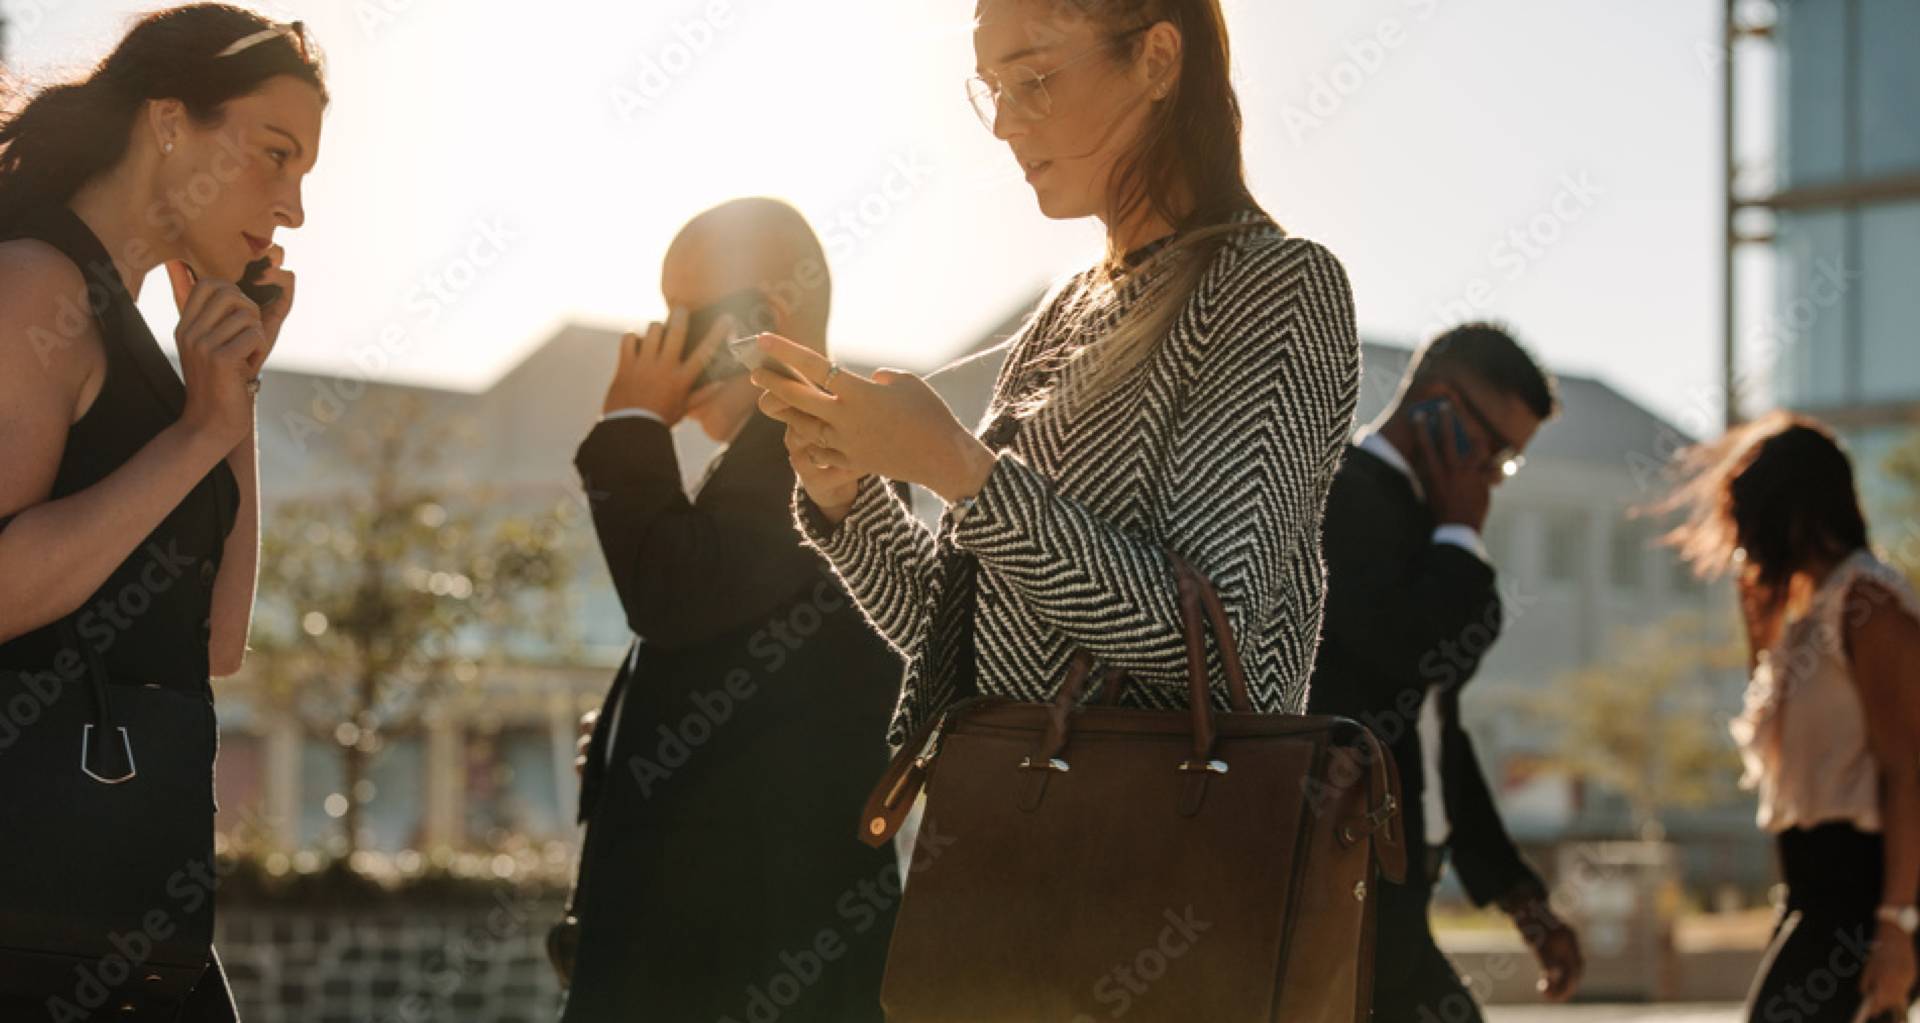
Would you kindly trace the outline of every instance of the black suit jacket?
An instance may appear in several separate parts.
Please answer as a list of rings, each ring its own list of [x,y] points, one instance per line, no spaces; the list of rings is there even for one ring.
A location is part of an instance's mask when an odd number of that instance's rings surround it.
[[[613,684],[591,743],[579,811],[588,826],[575,897],[582,941],[564,1020],[760,1018],[759,1001],[772,998],[782,1020],[880,1020],[877,989],[893,915],[893,849],[874,850],[857,841],[861,804],[886,764],[885,728],[899,688],[903,665],[848,599],[822,558],[801,544],[789,510],[794,479],[778,422],[756,412],[712,464],[694,499],[685,496],[669,429],[649,419],[620,419],[597,424],[576,457],[604,555],[636,641]]]
[[[1404,474],[1372,453],[1351,445],[1330,491],[1324,523],[1324,554],[1328,571],[1326,611],[1309,697],[1309,711],[1353,717],[1372,729],[1391,750],[1400,772],[1410,859],[1409,884],[1432,882],[1420,876],[1427,858],[1423,796],[1427,782],[1417,727],[1423,702],[1434,697],[1441,725],[1440,780],[1449,826],[1448,855],[1471,899],[1479,906],[1528,886],[1540,891],[1541,880],[1520,855],[1500,819],[1470,739],[1460,723],[1459,693],[1500,631],[1503,615],[1492,568],[1458,545],[1433,543],[1434,519]]]

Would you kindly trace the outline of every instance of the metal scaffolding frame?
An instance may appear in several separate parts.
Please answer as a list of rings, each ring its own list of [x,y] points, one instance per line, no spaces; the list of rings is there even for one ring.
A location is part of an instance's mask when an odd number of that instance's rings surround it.
[[[1722,300],[1723,327],[1722,356],[1725,423],[1729,428],[1743,421],[1738,395],[1738,284],[1735,273],[1736,256],[1743,246],[1773,243],[1774,232],[1741,232],[1739,215],[1749,210],[1808,212],[1820,210],[1853,209],[1871,203],[1920,199],[1920,172],[1851,181],[1842,184],[1805,186],[1759,194],[1742,194],[1739,185],[1737,130],[1740,86],[1738,82],[1739,55],[1744,43],[1773,44],[1779,9],[1786,0],[1723,0],[1722,129],[1723,224],[1724,228]],[[1920,422],[1920,400],[1870,403],[1850,403],[1837,407],[1804,409],[1843,429],[1906,422]],[[1849,28],[1847,46],[1855,46],[1859,0],[1839,0],[1846,5]],[[1854,97],[1848,92],[1848,133],[1853,134]],[[1857,65],[1849,54],[1848,66]]]

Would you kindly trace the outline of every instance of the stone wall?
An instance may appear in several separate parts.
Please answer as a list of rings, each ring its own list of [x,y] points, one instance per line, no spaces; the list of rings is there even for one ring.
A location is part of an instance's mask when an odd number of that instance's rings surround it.
[[[243,1023],[549,1023],[557,1019],[561,991],[544,949],[547,929],[561,914],[563,902],[555,896],[517,898],[498,894],[463,902],[348,908],[222,902],[217,920],[216,947],[228,973]]]

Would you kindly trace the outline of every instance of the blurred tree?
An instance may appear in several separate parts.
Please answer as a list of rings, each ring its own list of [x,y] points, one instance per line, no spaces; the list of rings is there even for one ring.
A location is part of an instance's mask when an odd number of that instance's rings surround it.
[[[1636,834],[1644,838],[1661,838],[1660,814],[1667,809],[1707,805],[1733,796],[1740,766],[1725,725],[1728,715],[1716,683],[1729,670],[1744,670],[1745,659],[1737,644],[1714,638],[1727,630],[1713,630],[1702,616],[1682,613],[1650,627],[1621,633],[1612,654],[1599,663],[1563,674],[1543,690],[1516,699],[1521,715],[1550,732],[1542,768],[1561,771],[1619,794],[1627,802]]]
[[[341,456],[366,485],[344,492],[290,499],[272,507],[263,525],[259,604],[253,641],[264,697],[274,711],[292,716],[308,735],[333,744],[342,759],[344,784],[327,809],[343,823],[331,851],[346,858],[362,847],[364,808],[376,794],[367,774],[387,735],[414,729],[435,700],[480,678],[483,665],[519,660],[559,658],[570,645],[567,587],[573,559],[564,513],[524,514],[526,508],[483,490],[453,485],[442,468],[444,451],[463,440],[460,425],[430,420],[425,402],[412,395],[381,394],[367,397],[351,418],[339,421]]]
[[[1920,586],[1920,431],[1915,431],[1907,440],[1888,454],[1881,468],[1897,493],[1894,499],[1893,522],[1882,521],[1871,523],[1876,540],[1886,549],[1890,563],[1902,569],[1916,586]]]

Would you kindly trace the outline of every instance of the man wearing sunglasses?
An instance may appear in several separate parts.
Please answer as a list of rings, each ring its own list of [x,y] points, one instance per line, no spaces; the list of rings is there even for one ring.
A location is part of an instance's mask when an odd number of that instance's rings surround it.
[[[1324,556],[1328,571],[1326,613],[1309,696],[1309,712],[1350,716],[1375,731],[1391,751],[1401,776],[1409,868],[1405,884],[1381,882],[1374,977],[1374,1018],[1381,1023],[1480,1020],[1479,1009],[1434,942],[1427,915],[1432,889],[1448,860],[1475,905],[1497,902],[1512,918],[1542,965],[1541,992],[1558,1001],[1571,996],[1582,969],[1577,937],[1549,910],[1543,881],[1519,854],[1500,819],[1460,715],[1459,689],[1472,675],[1503,624],[1495,572],[1480,536],[1496,485],[1519,469],[1535,431],[1558,411],[1554,382],[1503,329],[1474,322],[1446,332],[1418,351],[1390,407],[1357,435],[1331,487],[1324,523]]]
[[[568,926],[555,929],[549,950],[569,986],[565,1023],[687,1020],[880,1021],[878,987],[900,885],[894,856],[857,840],[861,805],[888,760],[884,737],[904,665],[846,595],[824,560],[800,543],[789,508],[796,481],[781,423],[758,412],[758,391],[722,343],[732,336],[770,329],[824,354],[830,284],[820,243],[798,211],[773,200],[746,198],[695,216],[670,245],[661,275],[668,320],[624,337],[602,415],[575,456],[597,535],[635,640],[584,746],[580,812],[587,829]],[[724,444],[691,498],[685,492],[670,430],[684,419]]]

